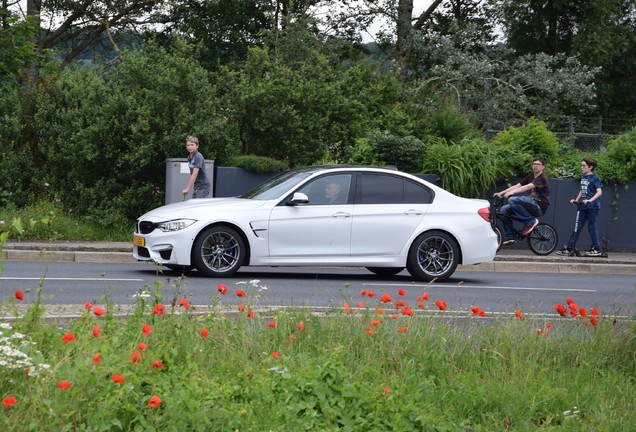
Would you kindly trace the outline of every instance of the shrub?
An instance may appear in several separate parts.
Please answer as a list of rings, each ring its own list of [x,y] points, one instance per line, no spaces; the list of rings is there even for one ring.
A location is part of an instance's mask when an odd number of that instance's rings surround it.
[[[612,182],[622,184],[632,181],[636,181],[636,128],[634,128],[624,134],[608,141],[608,149],[607,153],[600,155],[598,167],[596,171],[605,182]]]
[[[385,164],[394,165],[402,171],[409,172],[420,172],[422,165],[422,160],[425,150],[425,146],[423,142],[414,136],[399,137],[389,134],[383,134],[371,140],[371,144],[378,160]]]
[[[251,172],[258,174],[284,171],[289,168],[285,162],[267,157],[252,155],[245,155],[243,156],[238,156],[230,157],[228,161],[228,166],[239,167]]]

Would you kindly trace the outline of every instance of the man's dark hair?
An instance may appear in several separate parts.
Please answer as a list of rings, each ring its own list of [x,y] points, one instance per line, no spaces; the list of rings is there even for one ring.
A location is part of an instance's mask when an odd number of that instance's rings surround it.
[[[541,163],[541,164],[545,166],[545,159],[543,157],[539,156],[535,156],[533,159],[533,162],[537,161]]]
[[[597,165],[597,164],[596,160],[592,158],[587,157],[582,159],[582,162],[585,162],[591,169],[591,171],[595,171],[594,170]]]

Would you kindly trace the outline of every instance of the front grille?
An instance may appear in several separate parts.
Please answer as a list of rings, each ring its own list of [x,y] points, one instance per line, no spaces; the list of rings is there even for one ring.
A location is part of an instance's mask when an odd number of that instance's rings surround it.
[[[156,224],[148,221],[139,221],[137,225],[137,232],[143,234],[148,234],[152,232],[156,228]]]

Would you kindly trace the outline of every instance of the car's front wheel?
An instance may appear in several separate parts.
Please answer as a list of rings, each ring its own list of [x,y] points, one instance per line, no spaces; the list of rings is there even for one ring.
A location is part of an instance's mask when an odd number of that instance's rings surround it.
[[[192,256],[193,262],[198,271],[206,276],[217,277],[228,277],[234,275],[242,265],[245,253],[245,248],[243,240],[236,230],[225,226],[215,226],[204,230],[197,238],[194,243]]]
[[[437,231],[420,234],[413,243],[410,248],[407,260],[407,269],[412,276],[420,280],[426,281],[430,281],[434,280],[441,281],[448,279],[454,272],[459,262],[459,248],[455,240],[449,235],[443,232]]]

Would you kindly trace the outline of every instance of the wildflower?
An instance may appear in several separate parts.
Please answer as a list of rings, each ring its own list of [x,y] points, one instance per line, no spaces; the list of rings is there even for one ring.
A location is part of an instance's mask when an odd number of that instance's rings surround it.
[[[373,330],[372,331],[371,327],[366,327],[365,332],[367,334],[370,336],[375,336],[375,334]]]
[[[6,409],[15,406],[17,403],[17,399],[13,396],[8,396],[10,397],[5,397],[2,401],[3,407]]]
[[[569,305],[573,303],[574,303],[573,299],[569,298],[566,298],[566,303]]]
[[[551,329],[553,328],[553,326],[549,321],[546,325],[546,328]]]
[[[407,294],[405,290],[401,288],[399,288],[398,291],[397,290],[399,296],[406,296]]]
[[[565,306],[561,304],[555,304],[554,307],[554,309],[558,312],[560,316],[566,316],[567,314]]]
[[[15,292],[15,297],[17,300],[22,301],[24,299],[24,295],[23,291],[19,290]]]
[[[245,310],[246,306],[242,304],[239,304],[238,306],[238,310],[239,312],[243,312]]]
[[[98,325],[94,325],[92,329],[92,334],[94,338],[98,338],[99,337],[101,333],[101,329]]]
[[[92,356],[92,360],[95,365],[99,364],[101,360],[101,355],[102,354],[98,353]]]
[[[384,314],[384,310],[380,307],[376,307],[375,311],[377,315],[382,315]]]
[[[446,302],[442,300],[436,300],[435,304],[441,311],[445,311],[447,307]]]
[[[247,296],[244,290],[240,289],[237,289],[235,292],[236,296],[240,298],[246,298]]]
[[[58,381],[57,385],[59,389],[64,390],[68,389],[72,384],[70,381],[64,380],[59,382]]]
[[[297,328],[302,331],[303,330],[305,329],[304,323],[302,322],[298,322],[296,325]]]
[[[397,332],[400,333],[406,333],[408,331],[408,327],[406,326],[400,326],[399,328],[398,326]]]
[[[274,321],[270,321],[267,325],[268,328],[275,328],[277,325],[278,324]]]
[[[376,320],[372,320],[370,324],[373,326],[378,326],[380,325],[380,321]]]
[[[471,308],[470,308],[473,313],[473,316],[485,316],[485,312],[480,308],[476,306],[471,306]]]
[[[87,310],[92,308],[93,306],[94,305],[90,302],[86,302],[84,307],[86,308],[84,309],[88,309]]]
[[[281,357],[281,353],[276,351],[275,351],[271,353],[271,356],[276,359],[277,359]]]
[[[398,317],[399,316],[395,314],[392,314],[389,316],[393,319],[397,319]]]
[[[422,295],[422,300],[427,301],[429,300],[429,294],[428,292],[424,292]]]
[[[75,337],[73,333],[71,332],[67,332],[61,339],[63,343],[67,344],[75,341]]]
[[[367,290],[367,295],[369,298],[373,298],[375,295],[375,293],[371,290]]]
[[[380,298],[380,299],[382,303],[390,303],[392,300],[391,296],[389,294],[385,293],[384,292]]]
[[[152,314],[154,316],[161,316],[165,314],[165,307],[161,304],[155,304]]]
[[[588,314],[588,312],[586,308],[580,308],[579,311],[580,316],[582,317],[586,317]]]
[[[205,340],[209,335],[209,331],[206,329],[204,328],[200,330],[200,334]]]
[[[595,316],[591,316],[593,317],[590,317],[590,323],[594,326],[596,327],[598,322],[596,317]]]
[[[161,360],[153,360],[150,367],[152,369],[158,369],[163,370],[164,368],[164,366]]]
[[[148,347],[148,345],[142,342],[139,342],[137,346],[140,351],[146,350]]]
[[[162,403],[162,401],[157,395],[153,395],[148,402],[147,405],[149,408],[158,409],[160,404]]]
[[[151,326],[145,323],[142,326],[142,332],[144,336],[149,336],[149,335],[152,331],[152,330]]]
[[[217,286],[217,288],[220,294],[223,295],[227,294],[228,289],[226,285],[221,283],[220,282]]]
[[[401,300],[399,300],[394,303],[394,307],[398,310],[405,306],[405,302]]]
[[[401,311],[402,314],[406,316],[412,316],[413,314],[413,312],[411,308],[407,305]]]
[[[122,376],[117,374],[113,374],[111,378],[114,383],[120,384],[124,384],[125,380],[126,379]]]
[[[383,390],[385,394],[390,394],[391,392],[390,388],[386,387],[385,386]]]
[[[367,290],[362,290],[360,293],[360,295],[364,297],[365,296],[367,295]]]
[[[518,319],[522,321],[526,319],[524,317],[523,315],[519,310],[515,310],[515,315]]]
[[[97,316],[102,316],[104,314],[104,310],[100,307],[99,306],[95,306],[93,309],[93,313]]]
[[[592,308],[591,311],[592,316],[598,316],[599,314],[599,312],[597,308]]]
[[[350,313],[350,305],[347,303],[344,304],[344,309],[346,313]]]
[[[256,316],[255,312],[251,309],[249,309],[247,313],[247,316],[252,319],[255,319],[256,317]]]
[[[187,311],[190,307],[189,303],[187,299],[188,298],[181,298],[179,302],[179,306],[182,307],[184,307]]]
[[[142,357],[140,352],[138,351],[134,351],[129,358],[129,359],[133,364],[137,364],[141,362]]]

